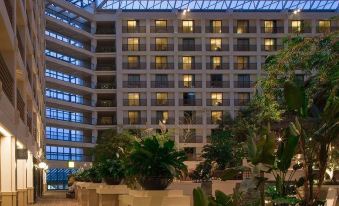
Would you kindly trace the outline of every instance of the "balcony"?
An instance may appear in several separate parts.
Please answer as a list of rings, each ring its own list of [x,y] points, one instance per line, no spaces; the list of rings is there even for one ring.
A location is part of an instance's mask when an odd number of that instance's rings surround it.
[[[81,67],[88,69],[92,69],[92,67],[93,65],[88,61],[77,59],[74,58],[63,54],[54,52],[55,51],[45,50],[45,55],[52,58],[65,62],[69,64],[70,64]]]
[[[188,117],[182,116],[184,117],[180,117],[179,120],[179,124],[189,125],[194,124],[202,124],[203,120],[202,122],[202,117],[192,116],[193,117]]]
[[[230,100],[228,99],[207,99],[206,101],[206,105],[209,106],[230,106]]]
[[[124,124],[135,125],[145,125],[147,121],[147,119],[145,118],[124,118],[123,121]]]
[[[199,26],[188,27],[184,27],[180,26],[179,28],[178,26],[178,32],[181,33],[201,33],[201,27]]]
[[[152,99],[151,101],[151,105],[154,106],[175,106],[175,100],[173,99]]]
[[[96,48],[96,53],[111,53],[116,52],[116,48],[115,45],[98,45]]]
[[[150,48],[152,52],[153,51],[173,51],[174,49],[174,45],[172,44],[151,44]]]
[[[230,82],[228,81],[207,81],[206,83],[206,87],[209,88],[229,88],[230,86]]]
[[[237,106],[245,106],[249,104],[250,100],[251,99],[234,99],[234,105]]]
[[[173,70],[174,68],[174,63],[151,63],[150,68],[152,69],[167,70]]]
[[[54,92],[50,95],[46,95],[47,98],[52,99],[53,99],[65,102],[82,105],[90,106],[94,105],[92,103],[92,100],[89,98],[85,98],[82,96],[81,96],[74,94],[65,94],[64,92],[56,91],[52,91]],[[48,90],[47,88],[46,91]]]
[[[102,116],[98,118],[97,125],[116,125],[116,117],[114,116]]]
[[[89,51],[91,51],[91,45],[89,43],[85,43],[74,39],[70,37],[54,31],[50,30],[45,30],[45,35],[46,35],[59,41],[66,43],[75,47],[85,49]]]
[[[206,69],[209,70],[226,70],[230,69],[229,64],[230,63],[213,64],[215,63],[206,63]]]
[[[151,81],[151,88],[174,88],[174,81]]]
[[[25,121],[25,103],[18,89],[17,91],[17,108],[19,112],[20,118],[23,120],[21,121]]]
[[[116,101],[114,100],[108,99],[104,100],[106,99],[99,99],[97,102],[96,106],[99,107],[116,107]]]
[[[164,27],[166,26],[162,27],[152,26],[150,28],[151,33],[173,33],[174,31],[174,27],[172,26],[168,26]]]
[[[46,152],[46,159],[49,160],[69,161],[71,160],[73,161],[88,162],[92,162],[93,160],[92,156],[88,156],[81,154],[64,153],[52,152]]]
[[[227,44],[222,44],[221,47],[214,45],[207,44],[206,47],[206,51],[217,51],[215,52],[222,51],[229,51],[229,45]]]
[[[123,69],[139,70],[146,69],[146,63],[123,63]]]
[[[328,33],[338,31],[338,27],[333,26],[329,27],[321,27],[317,26],[316,28],[316,32],[319,33]]]
[[[251,88],[255,86],[255,82],[251,81],[234,81],[234,88]]]
[[[96,67],[96,70],[99,71],[115,71],[116,69],[116,67],[115,62],[111,62],[113,63],[98,63]]]
[[[86,135],[75,134],[70,132],[70,133],[59,132],[53,131],[46,131],[46,139],[54,140],[65,141],[77,142],[90,143],[94,143],[94,138],[90,136]]]
[[[178,46],[178,50],[181,51],[200,51],[202,50],[202,46],[200,44],[190,45],[183,44],[179,44]]]
[[[239,26],[235,26],[234,28],[233,26],[233,32],[238,34],[249,33],[256,33],[256,27],[254,26],[243,27],[241,26],[237,27]]]
[[[115,34],[116,32],[113,24],[111,27],[108,27],[107,25],[105,26],[98,26],[96,29],[96,34]]]
[[[210,26],[206,26],[205,29],[205,33],[229,33],[229,27],[227,26],[216,27]]]
[[[255,45],[234,45],[234,51],[257,51],[257,46]]]
[[[6,95],[10,102],[14,105],[14,81],[12,76],[0,52],[0,80],[2,84],[3,85],[1,85],[5,95]]]
[[[46,118],[56,120],[68,122],[75,123],[85,124],[89,124],[92,125],[93,123],[93,122],[92,118],[88,117],[80,116],[71,116],[71,114],[67,113],[66,114],[64,113],[61,114],[59,113],[61,115],[57,116],[54,116],[46,115]],[[56,111],[58,112],[60,111]]]
[[[256,70],[257,68],[257,63],[234,63],[234,69],[237,70]]]
[[[123,44],[122,47],[122,51],[146,51],[146,44]]]
[[[261,50],[264,51],[269,51],[267,52],[273,51],[277,51],[283,48],[283,45],[261,45]]]
[[[277,33],[284,33],[284,27],[261,27],[261,33],[270,33],[272,34]]]
[[[179,143],[203,143],[203,137],[198,135],[190,135],[184,136],[186,135],[182,135],[180,136],[179,137]]]
[[[218,119],[210,117],[211,118],[207,118],[207,124],[216,125],[217,125],[221,124],[225,122],[226,121],[222,119]]]
[[[122,33],[146,33],[146,26],[137,26],[133,27],[123,26],[122,29]]]
[[[289,27],[289,33],[310,33],[312,32],[312,28],[309,26],[305,27],[307,26],[303,26],[301,27]]]
[[[123,81],[123,87],[126,88],[146,88],[147,86],[147,82],[145,81]]]
[[[147,99],[123,99],[123,106],[147,106]]]
[[[202,88],[202,81],[179,81],[179,88]]]
[[[179,63],[178,68],[182,70],[201,70],[202,68],[202,64],[200,63]]]
[[[175,124],[175,119],[173,118],[166,118],[168,119],[160,118],[153,118],[152,117],[151,122],[153,125],[158,125],[160,121],[161,122],[164,124],[171,125]]]
[[[98,82],[96,86],[97,89],[114,89],[116,88],[116,84],[112,82]]]
[[[200,99],[180,99],[179,104],[181,106],[202,106],[202,100]]]

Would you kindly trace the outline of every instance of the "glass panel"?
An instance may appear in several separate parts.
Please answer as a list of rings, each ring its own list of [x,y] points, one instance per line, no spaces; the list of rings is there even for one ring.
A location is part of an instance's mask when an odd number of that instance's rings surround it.
[[[272,33],[274,32],[274,28],[275,26],[274,21],[270,20],[266,20],[265,22],[264,20],[264,32],[267,33]]]
[[[330,32],[331,30],[331,21],[327,20],[320,20],[318,24],[320,25],[318,25],[319,27],[319,32]]]
[[[244,20],[238,20],[237,23],[237,33],[246,33],[248,32],[249,22],[250,21]]]
[[[192,69],[193,57],[189,57],[185,56],[186,57],[182,57],[183,64],[183,68],[184,70],[188,70]]]
[[[211,121],[213,124],[217,124],[218,123],[222,120],[223,112],[221,111],[212,111],[211,114]]]
[[[213,56],[212,58],[211,56],[212,69],[221,69],[221,65],[222,57],[218,56]]]
[[[127,105],[132,106],[139,106],[139,102],[140,98],[139,93],[128,93],[128,102],[129,104]]]
[[[183,20],[182,22],[183,32],[186,33],[191,33],[193,32],[194,22],[195,21],[189,20]]]
[[[302,26],[302,21],[297,20],[293,20],[291,23],[292,28],[292,32],[301,32]]]
[[[210,47],[211,51],[220,51],[222,46],[222,39],[220,38],[211,38],[210,41],[211,49]]]
[[[212,20],[211,23],[212,29],[212,33],[221,33],[222,31],[222,21],[220,20]]]
[[[131,51],[138,51],[139,49],[139,38],[128,38],[128,50]]]
[[[156,50],[159,51],[165,51],[167,50],[168,42],[168,38],[156,38],[155,40],[156,46]]]
[[[165,20],[156,20],[155,22],[155,26],[158,28],[162,28],[167,27],[167,21]]]
[[[223,94],[221,93],[211,93],[211,104],[217,106],[222,105]]]
[[[138,111],[129,111],[128,113],[129,123],[132,124],[137,124],[139,120],[140,116],[140,112]]]

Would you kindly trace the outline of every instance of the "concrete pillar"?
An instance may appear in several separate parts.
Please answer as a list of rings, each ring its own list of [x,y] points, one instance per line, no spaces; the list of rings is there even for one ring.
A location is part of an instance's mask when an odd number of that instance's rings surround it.
[[[0,160],[1,164],[0,167],[1,187],[2,205],[11,206],[16,206],[17,199],[16,186],[16,179],[15,174],[16,176],[15,153],[15,149],[16,147],[15,142],[15,138],[11,136],[7,135],[9,136],[0,136]]]
[[[18,206],[26,206],[28,198],[27,197],[27,163],[25,159],[18,159],[17,162],[17,194]]]
[[[28,156],[27,163],[26,168],[27,166],[27,200],[28,204],[33,204],[34,202],[34,194],[33,175],[33,154],[30,152],[28,152]]]

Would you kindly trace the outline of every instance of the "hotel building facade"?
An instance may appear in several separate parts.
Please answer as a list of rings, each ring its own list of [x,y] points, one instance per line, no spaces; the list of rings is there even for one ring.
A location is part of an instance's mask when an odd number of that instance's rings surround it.
[[[263,67],[266,57],[283,47],[283,38],[290,36],[299,35],[310,37],[337,30],[338,20],[331,18],[339,14],[337,9],[328,9],[324,6],[322,11],[294,12],[282,9],[275,11],[246,11],[242,9],[210,10],[156,9],[143,9],[140,4],[133,8],[138,1],[131,1],[130,5],[124,1],[99,1],[47,0],[45,4],[45,15],[46,25],[45,34],[46,44],[45,55],[46,103],[45,152],[49,167],[47,178],[48,189],[66,189],[66,176],[78,168],[90,165],[92,159],[90,152],[101,133],[108,129],[132,129],[159,128],[159,121],[165,123],[173,139],[177,142],[179,147],[185,150],[189,159],[188,164],[192,167],[199,161],[202,147],[209,142],[209,137],[225,115],[235,117],[238,111],[248,103],[255,91],[254,84],[264,74]],[[298,78],[303,79],[303,75],[298,73]],[[116,9],[116,2],[121,3]]]

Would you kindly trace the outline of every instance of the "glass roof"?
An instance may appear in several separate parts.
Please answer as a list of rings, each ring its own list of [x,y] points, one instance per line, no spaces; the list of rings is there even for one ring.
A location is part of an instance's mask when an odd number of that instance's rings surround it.
[[[218,11],[223,10],[246,11],[268,11],[272,10],[274,11],[289,10],[289,11],[298,9],[306,11],[333,11],[338,12],[339,8],[339,0],[94,0],[96,3],[97,9],[114,10],[175,10],[173,9],[182,10],[188,9],[191,10],[211,10]]]

